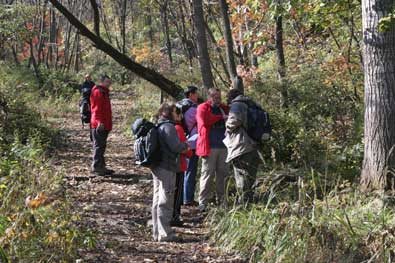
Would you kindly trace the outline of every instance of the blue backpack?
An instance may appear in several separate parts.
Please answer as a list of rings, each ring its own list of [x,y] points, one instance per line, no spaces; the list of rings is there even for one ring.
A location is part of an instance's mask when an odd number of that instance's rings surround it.
[[[270,137],[272,132],[272,128],[269,115],[260,105],[251,100],[246,101],[242,100],[235,100],[231,103],[238,102],[245,103],[248,107],[248,114],[247,112],[248,119],[248,123],[247,132],[250,137],[257,142],[261,142],[263,140],[268,140]]]

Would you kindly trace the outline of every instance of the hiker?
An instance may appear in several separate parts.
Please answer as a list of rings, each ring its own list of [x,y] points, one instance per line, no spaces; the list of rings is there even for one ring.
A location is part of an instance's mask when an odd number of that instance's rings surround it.
[[[256,103],[252,101],[249,97],[243,95],[242,91],[235,89],[231,89],[227,95],[227,100],[230,107],[230,112],[226,124],[226,137],[224,142],[228,150],[228,153],[226,161],[234,166],[234,173],[238,195],[238,204],[247,204],[253,202],[254,191],[253,187],[255,183],[258,167],[261,162],[260,156],[258,150],[258,142],[251,137],[248,133],[248,128],[252,125],[249,122],[249,105],[256,106]],[[260,132],[263,121],[256,121],[258,122],[254,128],[261,138]],[[260,107],[255,109],[263,111]]]
[[[91,119],[90,123],[92,140],[93,140],[93,153],[92,172],[97,175],[102,176],[106,175],[110,175],[114,173],[114,171],[106,168],[105,160],[104,156],[106,148],[108,135],[112,129],[112,115],[111,104],[109,95],[109,91],[111,83],[110,77],[106,75],[102,75],[100,78],[100,84],[93,87],[90,98],[91,110]]]
[[[197,204],[194,198],[196,183],[196,177],[198,166],[198,157],[195,152],[196,148],[197,134],[197,122],[196,117],[198,102],[198,88],[194,86],[188,86],[184,93],[185,97],[179,104],[181,105],[183,113],[183,120],[186,132],[188,137],[188,141],[193,151],[191,156],[187,160],[187,169],[184,176],[183,199],[183,204],[187,206],[193,206],[197,205]]]
[[[191,158],[192,154],[192,148],[185,153],[180,155],[180,166],[178,171],[176,175],[176,186],[174,202],[174,206],[173,217],[171,223],[172,226],[182,227],[183,223],[180,217],[181,215],[181,205],[183,204],[184,180],[184,175],[187,169],[187,163],[186,158]],[[187,142],[187,139],[184,128],[182,124],[183,119],[182,110],[181,108],[177,107],[173,117],[176,124],[175,126],[177,133],[179,139],[181,143]]]
[[[215,177],[217,203],[223,204],[225,200],[225,181],[228,174],[228,164],[224,161],[226,161],[227,150],[223,142],[225,135],[225,121],[227,117],[228,107],[221,103],[221,90],[213,88],[209,90],[209,99],[198,106],[197,111],[198,136],[196,150],[196,155],[201,156],[202,158],[202,173],[200,179],[199,210],[205,211],[211,199],[212,193],[211,189]]]
[[[83,128],[85,124],[89,124],[91,120],[90,99],[90,97],[92,89],[95,85],[95,83],[91,80],[91,76],[88,74],[86,74],[84,83],[80,86],[81,99],[79,103],[80,112],[80,116]],[[92,137],[91,140],[92,142]]]
[[[153,201],[152,210],[153,232],[153,237],[155,241],[164,242],[168,242],[177,241],[177,237],[172,230],[170,224],[173,214],[174,199],[176,183],[176,174],[179,170],[180,166],[180,153],[186,153],[189,149],[188,143],[180,143],[174,123],[174,117],[176,114],[176,106],[173,104],[163,103],[157,113],[158,123],[158,138],[160,146],[161,157],[161,161],[151,169],[153,176]]]
[[[80,92],[81,94],[90,93],[92,89],[95,85],[95,84],[92,80],[90,74],[86,74],[84,78],[84,81],[80,88]]]

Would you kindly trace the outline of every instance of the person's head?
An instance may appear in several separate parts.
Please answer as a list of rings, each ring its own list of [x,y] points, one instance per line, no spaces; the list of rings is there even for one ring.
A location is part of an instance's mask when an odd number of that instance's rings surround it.
[[[217,105],[217,106],[221,104],[221,99],[222,101],[221,95],[221,91],[219,89],[215,88],[210,88],[208,92],[208,96],[209,102],[210,100],[213,105]]]
[[[186,90],[184,92],[185,98],[187,98],[196,103],[198,102],[198,88],[194,86],[188,86]]]
[[[104,87],[109,88],[111,84],[111,79],[108,75],[104,74],[100,76],[100,85]]]
[[[174,122],[179,123],[183,122],[182,121],[182,119],[183,117],[181,108],[177,107],[176,106],[172,113],[173,116],[172,117]]]
[[[243,95],[243,92],[239,91],[241,90],[236,89],[232,89],[228,92],[227,97],[227,103],[230,104],[231,104],[232,101],[236,98],[241,95]]]
[[[174,118],[175,112],[177,108],[175,104],[173,104],[165,102],[165,103],[162,104],[159,109],[156,116],[159,119],[165,119],[173,121],[177,121]]]
[[[86,74],[84,78],[86,82],[87,81],[91,81],[91,77],[90,74]]]

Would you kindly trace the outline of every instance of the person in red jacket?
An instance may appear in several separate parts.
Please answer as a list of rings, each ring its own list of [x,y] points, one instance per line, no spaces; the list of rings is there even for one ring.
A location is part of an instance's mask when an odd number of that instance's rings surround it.
[[[229,168],[226,162],[227,150],[223,142],[225,135],[225,121],[229,110],[227,106],[221,103],[221,91],[218,89],[210,89],[208,101],[198,106],[196,118],[197,118],[198,133],[198,137],[196,149],[196,155],[203,157],[202,158],[202,173],[200,179],[199,210],[204,211],[212,197],[212,192],[211,190],[214,178],[216,182],[216,195],[218,203],[223,203],[225,199],[225,181],[228,175]]]
[[[90,125],[93,144],[93,153],[92,172],[98,175],[102,176],[114,173],[114,171],[106,168],[105,160],[104,156],[107,144],[107,140],[109,133],[112,129],[112,112],[110,99],[109,94],[109,90],[111,83],[111,79],[106,75],[100,76],[100,84],[93,87],[90,98],[91,112],[91,118]]]
[[[183,197],[184,175],[187,169],[187,158],[191,158],[193,153],[191,148],[188,151],[180,155],[180,166],[179,170],[176,174],[176,187],[174,203],[173,216],[171,223],[172,226],[176,226],[180,227],[184,225],[180,218],[181,214],[181,206],[183,203]],[[175,126],[177,133],[179,139],[181,143],[186,143],[187,139],[184,128],[181,123],[182,123],[182,110],[177,107],[173,114],[173,119],[176,123]]]

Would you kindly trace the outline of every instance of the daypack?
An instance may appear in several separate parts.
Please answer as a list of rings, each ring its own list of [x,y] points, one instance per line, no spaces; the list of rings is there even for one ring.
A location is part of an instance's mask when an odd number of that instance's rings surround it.
[[[242,100],[235,100],[231,103],[238,102],[245,103],[248,107],[248,114],[247,112],[248,119],[248,123],[247,132],[250,137],[257,142],[261,142],[263,140],[267,140],[270,138],[272,131],[269,114],[258,104],[251,100],[246,101]]]
[[[176,103],[176,107],[181,109],[183,115],[182,126],[184,130],[186,135],[189,136],[192,131],[196,126],[196,125],[190,130],[189,130],[187,125],[186,124],[184,116],[187,111],[191,108],[193,107],[197,107],[197,104],[187,99],[182,99],[184,100],[179,101]]]
[[[136,139],[134,145],[134,151],[136,160],[136,164],[140,166],[151,168],[159,164],[162,158],[160,148],[158,128],[163,124],[168,122],[164,122],[156,125],[149,121],[145,119],[139,118],[132,125],[132,131]]]
[[[89,124],[91,119],[90,99],[91,92],[93,87],[94,87],[94,84],[93,81],[91,85],[85,85],[85,83],[81,89],[81,93],[82,97],[79,104],[80,112],[80,116],[82,124],[82,125],[87,124]]]

